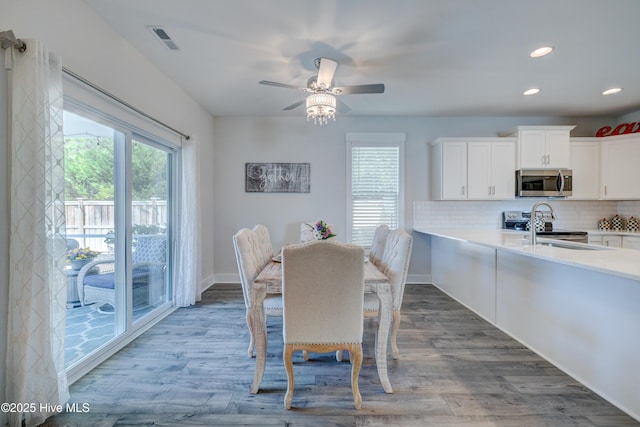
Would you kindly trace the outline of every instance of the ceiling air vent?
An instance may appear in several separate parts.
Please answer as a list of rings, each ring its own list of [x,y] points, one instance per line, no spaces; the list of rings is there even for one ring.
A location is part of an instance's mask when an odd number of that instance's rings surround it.
[[[166,47],[171,50],[179,50],[179,48],[175,42],[171,38],[162,26],[147,26],[156,36],[162,43]]]

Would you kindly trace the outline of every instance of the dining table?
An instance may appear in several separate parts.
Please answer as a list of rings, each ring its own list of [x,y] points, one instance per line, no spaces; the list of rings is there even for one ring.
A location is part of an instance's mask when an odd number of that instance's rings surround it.
[[[271,260],[261,271],[252,283],[251,290],[253,302],[249,308],[248,315],[249,324],[255,341],[256,357],[256,367],[252,384],[250,390],[252,394],[258,393],[265,370],[267,346],[266,327],[263,309],[263,302],[267,294],[282,294],[282,263],[276,260]],[[372,292],[379,298],[378,323],[375,341],[375,357],[377,369],[381,384],[386,393],[394,393],[388,377],[387,364],[387,346],[392,317],[392,296],[389,278],[372,263],[364,259],[364,285],[365,293]]]

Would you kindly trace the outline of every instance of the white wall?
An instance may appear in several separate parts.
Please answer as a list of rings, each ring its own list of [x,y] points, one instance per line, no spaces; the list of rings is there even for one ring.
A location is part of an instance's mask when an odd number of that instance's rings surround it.
[[[299,222],[322,219],[335,225],[338,240],[344,239],[346,226],[346,175],[345,132],[406,132],[406,184],[405,229],[413,228],[413,201],[430,201],[428,142],[440,136],[495,136],[517,125],[556,124],[577,124],[571,136],[594,136],[597,129],[613,120],[609,118],[598,119],[509,117],[442,118],[406,117],[359,117],[352,115],[338,115],[337,120],[321,127],[307,122],[301,110],[297,116],[285,117],[215,118],[214,202],[217,208],[214,220],[214,241],[216,282],[238,282],[237,268],[232,245],[232,236],[238,229],[260,223],[269,227],[275,251],[285,244],[298,241]],[[244,192],[244,166],[245,162],[311,162],[311,192],[307,194],[261,194]],[[417,233],[414,237],[413,255],[409,273],[409,281],[424,282],[430,279],[429,244],[427,236]]]
[[[636,122],[640,121],[640,111],[636,111],[622,116],[615,122],[610,123],[610,127],[611,125],[614,129],[616,125],[621,123]]]
[[[2,11],[0,15],[0,30],[12,29],[19,39],[35,38],[44,42],[50,50],[62,56],[63,66],[115,95],[148,114],[192,136],[200,145],[201,172],[200,181],[204,190],[201,199],[202,235],[207,237],[202,238],[202,274],[204,286],[211,284],[213,275],[213,221],[213,196],[207,189],[213,188],[213,175],[211,165],[213,161],[213,118],[206,111],[123,39],[114,32],[81,0],[62,0],[53,2],[42,0],[3,0]]]

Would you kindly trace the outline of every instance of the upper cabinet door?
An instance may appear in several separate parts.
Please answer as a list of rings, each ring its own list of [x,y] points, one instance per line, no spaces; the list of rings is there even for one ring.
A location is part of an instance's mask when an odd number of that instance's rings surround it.
[[[601,142],[602,170],[602,195],[604,199],[621,200],[640,199],[640,168],[638,165],[638,159],[640,159],[640,135],[636,136],[632,134],[630,135],[615,136],[603,138]]]
[[[466,142],[457,140],[447,140],[445,143],[445,138],[440,138],[432,143],[431,152],[431,162],[432,198],[435,200],[463,200],[467,199],[467,146]]]
[[[468,199],[485,199],[492,198],[492,155],[491,144],[482,142],[469,142],[467,146],[467,167]]]
[[[442,166],[443,170],[442,179],[442,198],[450,200],[463,199],[467,199],[467,150],[466,143],[448,143],[443,145],[442,156]]]
[[[519,126],[511,131],[511,135],[518,136],[518,156],[517,169],[561,169],[569,167],[570,159],[570,132],[575,126]]]
[[[529,168],[533,169],[545,167],[547,154],[546,149],[545,132],[542,130],[522,130],[519,135],[519,141],[518,145],[519,149],[520,168],[523,169]]]
[[[497,142],[492,144],[492,171],[493,199],[515,199],[515,180],[516,158],[516,145],[514,141],[509,142]]]
[[[573,186],[571,199],[586,200],[596,200],[600,198],[601,187],[600,186],[600,178],[601,174],[600,169],[600,140],[597,138],[572,138],[570,145],[570,168],[573,172]]]
[[[546,168],[556,168],[560,169],[569,167],[570,163],[570,140],[569,131],[559,130],[560,131],[551,130],[545,131],[545,147],[547,156],[547,161]]]

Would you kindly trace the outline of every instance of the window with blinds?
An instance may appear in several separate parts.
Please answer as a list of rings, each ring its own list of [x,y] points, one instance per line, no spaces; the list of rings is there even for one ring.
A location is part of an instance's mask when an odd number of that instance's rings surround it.
[[[378,225],[385,224],[392,229],[402,227],[403,189],[403,152],[404,134],[401,142],[391,137],[388,142],[384,141],[385,134],[374,134],[376,138],[365,138],[361,137],[356,140],[348,141],[348,165],[349,169],[348,178],[349,200],[347,201],[349,214],[347,219],[349,236],[349,241],[354,244],[369,247],[372,243],[374,232]],[[375,139],[367,142],[366,139]]]

